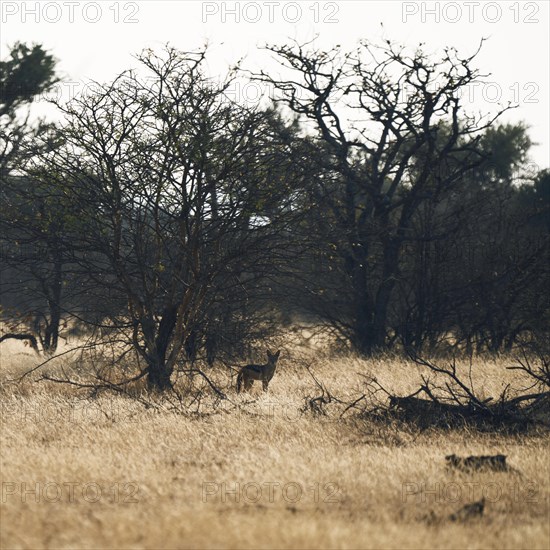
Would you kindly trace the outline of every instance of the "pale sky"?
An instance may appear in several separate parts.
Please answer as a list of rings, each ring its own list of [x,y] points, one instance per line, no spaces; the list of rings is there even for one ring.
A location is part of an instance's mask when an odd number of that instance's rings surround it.
[[[246,55],[244,66],[252,70],[275,67],[268,53],[257,48],[265,43],[282,44],[291,38],[306,42],[318,34],[317,46],[327,48],[339,44],[345,49],[352,49],[363,37],[375,41],[388,38],[413,47],[424,41],[427,50],[436,53],[446,46],[455,46],[463,56],[473,53],[482,37],[488,38],[477,60],[477,66],[483,73],[491,73],[487,84],[468,91],[466,101],[474,111],[494,111],[500,103],[515,102],[520,106],[506,114],[503,120],[510,122],[525,121],[531,128],[529,137],[540,145],[533,147],[531,155],[536,168],[549,167],[550,131],[549,92],[550,76],[549,1],[510,1],[430,2],[349,0],[345,1],[252,1],[228,2],[172,0],[79,2],[75,1],[18,1],[0,0],[0,36],[1,58],[6,56],[8,46],[16,41],[41,43],[59,60],[58,71],[66,81],[56,90],[64,99],[83,90],[89,79],[101,81],[110,80],[123,70],[137,64],[131,56],[146,47],[160,50],[167,43],[183,50],[194,50],[208,41],[211,46],[209,59],[212,74],[224,73],[227,65]],[[242,99],[255,101],[256,88],[244,87],[235,91]]]

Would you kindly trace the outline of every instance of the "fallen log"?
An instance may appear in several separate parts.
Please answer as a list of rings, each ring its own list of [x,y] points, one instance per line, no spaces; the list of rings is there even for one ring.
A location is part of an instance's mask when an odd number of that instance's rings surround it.
[[[479,471],[508,471],[508,466],[506,463],[506,455],[499,454],[488,456],[476,456],[472,455],[467,457],[460,457],[454,454],[444,457],[447,463],[447,467],[457,469],[464,472]]]

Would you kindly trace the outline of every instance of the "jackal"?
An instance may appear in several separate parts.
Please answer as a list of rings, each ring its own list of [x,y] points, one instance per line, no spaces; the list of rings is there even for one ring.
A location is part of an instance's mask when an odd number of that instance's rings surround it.
[[[267,392],[269,383],[274,375],[277,363],[281,350],[277,351],[274,355],[268,349],[267,352],[268,363],[261,365],[252,364],[244,366],[240,371],[237,377],[237,392],[239,393],[243,387],[245,391],[249,390],[255,380],[262,380],[263,391]]]

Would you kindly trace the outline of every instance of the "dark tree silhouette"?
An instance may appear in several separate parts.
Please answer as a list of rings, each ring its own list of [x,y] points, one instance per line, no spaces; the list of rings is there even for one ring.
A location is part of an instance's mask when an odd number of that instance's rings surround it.
[[[29,160],[55,143],[47,138],[53,135],[51,126],[40,120],[30,123],[30,104],[36,96],[48,90],[57,82],[54,58],[39,45],[28,46],[17,42],[10,50],[8,57],[0,62],[0,249],[3,316],[9,315],[8,331],[1,336],[0,340],[14,338],[28,341],[35,350],[39,352],[38,339],[44,352],[53,353],[57,346],[61,316],[61,301],[63,278],[63,263],[60,238],[62,221],[58,206],[51,201],[45,188],[37,188],[35,179],[23,176]]]
[[[287,227],[293,215],[287,204],[288,191],[269,176],[270,158],[281,155],[274,140],[275,113],[242,107],[227,98],[226,91],[232,79],[217,83],[203,73],[206,51],[183,53],[169,48],[161,57],[148,50],[139,57],[141,70],[125,72],[91,96],[62,107],[68,120],[62,130],[67,142],[46,158],[46,173],[55,180],[59,193],[68,198],[67,215],[74,229],[74,259],[87,274],[87,290],[104,306],[100,332],[119,342],[121,355],[132,349],[144,364],[137,376],[146,376],[150,386],[163,391],[171,387],[171,375],[185,354],[194,359],[199,342],[215,347],[216,331],[223,319],[235,324],[250,312],[254,299],[269,292],[266,277],[276,272],[288,252]]]
[[[328,279],[339,289],[339,296],[320,287],[311,291],[317,303],[316,312],[321,314],[361,352],[370,353],[389,346],[390,303],[400,276],[400,260],[404,250],[411,243],[413,220],[420,208],[450,192],[470,173],[486,160],[480,144],[482,134],[506,108],[491,116],[473,116],[463,110],[461,92],[482,76],[473,66],[477,53],[462,59],[453,48],[447,48],[441,58],[432,61],[421,48],[411,53],[388,41],[386,45],[378,47],[364,41],[356,53],[341,54],[339,47],[325,53],[307,45],[272,46],[268,48],[293,76],[277,78],[263,72],[255,77],[272,85],[279,93],[278,101],[300,116],[304,125],[315,138],[316,151],[310,154],[318,161],[321,175],[311,187],[311,199],[317,205],[319,214],[313,220],[315,230],[324,236],[324,256],[333,273]]]

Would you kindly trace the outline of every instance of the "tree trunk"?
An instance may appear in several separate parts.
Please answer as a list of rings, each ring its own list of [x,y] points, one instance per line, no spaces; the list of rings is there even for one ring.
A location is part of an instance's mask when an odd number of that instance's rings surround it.
[[[173,368],[168,366],[166,361],[159,357],[157,357],[149,362],[148,368],[147,383],[150,390],[155,390],[161,392],[172,389],[171,376]]]
[[[173,372],[173,362],[167,362],[166,357],[168,347],[172,339],[177,318],[177,306],[168,306],[164,311],[159,325],[154,347],[150,352],[148,358],[148,370],[147,379],[148,385],[151,390],[163,391],[172,389],[172,384],[170,379]]]
[[[382,279],[376,297],[372,331],[372,351],[378,351],[386,349],[386,341],[388,322],[388,309],[392,293],[396,283],[399,269],[399,256],[400,244],[398,240],[394,238],[390,238],[384,245],[384,259]]]
[[[61,305],[63,282],[63,263],[59,243],[54,242],[51,247],[53,258],[53,271],[51,283],[46,289],[46,293],[48,297],[48,307],[49,317],[45,322],[44,336],[42,340],[43,349],[44,353],[51,356],[56,352],[58,344],[61,319]]]
[[[354,319],[351,338],[353,347],[360,353],[364,355],[370,355],[371,351],[373,310],[373,303],[368,291],[368,286],[367,251],[366,246],[353,243],[351,247],[353,253],[348,255],[345,260],[346,269],[351,279],[353,291],[354,308],[353,315]]]
[[[384,244],[384,256],[383,279],[378,288],[375,302],[369,294],[367,285],[368,277],[368,261],[366,247],[354,245],[355,255],[347,258],[347,266],[350,273],[353,285],[355,305],[355,311],[354,332],[352,338],[354,347],[362,354],[367,356],[385,349],[387,345],[386,339],[387,335],[388,309],[391,296],[397,278],[399,254],[399,242],[394,238]]]

